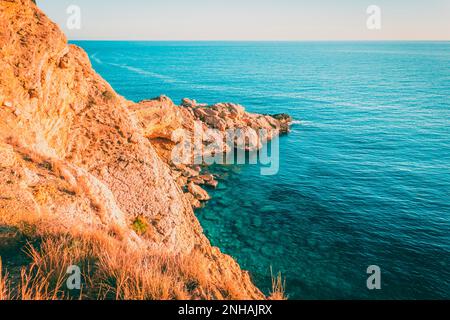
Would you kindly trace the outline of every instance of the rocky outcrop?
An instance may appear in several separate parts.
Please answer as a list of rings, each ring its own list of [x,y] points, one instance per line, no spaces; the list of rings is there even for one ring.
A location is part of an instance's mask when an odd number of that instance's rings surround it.
[[[180,187],[187,192],[191,204],[197,209],[200,205],[200,201],[206,201],[210,199],[206,191],[202,189],[200,185],[216,188],[218,184],[213,175],[209,174],[200,176],[202,168],[198,165],[193,165],[197,157],[203,158],[207,154],[224,154],[232,148],[238,148],[253,151],[260,149],[263,145],[262,138],[269,142],[275,136],[289,132],[291,121],[291,117],[285,114],[273,115],[275,116],[256,114],[247,112],[243,106],[231,103],[220,103],[209,106],[187,98],[183,99],[180,106],[175,105],[171,99],[165,96],[161,96],[153,99],[130,105],[129,108],[139,120],[144,136],[149,139],[163,160],[170,166],[172,174]],[[191,140],[194,145],[196,139],[200,139],[202,145],[199,149],[199,153],[195,154],[187,163],[179,164],[174,163],[172,158],[174,146],[180,143],[179,136],[173,133],[181,130],[184,140]],[[235,136],[227,144],[227,139],[231,132]],[[211,144],[211,140],[217,140],[221,143]]]
[[[179,129],[184,129],[192,133],[194,130],[194,124],[197,120],[206,129],[216,129],[221,132],[231,129],[238,129],[254,131],[255,132],[262,129],[267,131],[269,135],[268,141],[275,135],[287,133],[292,121],[291,117],[285,114],[273,115],[275,116],[256,114],[247,112],[243,106],[232,103],[220,103],[209,106],[205,104],[198,104],[197,101],[184,98],[180,106],[175,105],[171,99],[165,96],[161,96],[153,99],[139,102],[128,107],[137,117],[146,137],[150,139],[162,139],[173,140],[173,132]]]
[[[89,232],[96,232],[119,241],[124,248],[133,248],[141,252],[162,252],[176,256],[200,252],[208,267],[203,277],[216,284],[192,290],[192,298],[216,298],[237,297],[218,281],[225,278],[233,282],[241,299],[259,299],[265,297],[252,283],[248,273],[241,270],[234,260],[212,247],[204,235],[192,209],[210,197],[199,185],[217,185],[213,176],[202,174],[200,166],[176,165],[170,162],[170,154],[174,146],[173,132],[180,128],[192,133],[195,120],[200,120],[204,126],[221,130],[233,127],[240,127],[254,130],[262,127],[285,131],[288,119],[246,113],[241,106],[230,104],[220,104],[210,107],[198,105],[195,101],[184,101],[182,106],[175,106],[171,100],[164,96],[135,104],[118,95],[92,68],[86,53],[77,46],[69,45],[59,28],[44,15],[31,0],[0,0],[0,227],[12,230],[32,225],[33,235],[69,233],[74,236]],[[146,236],[132,228],[137,219],[146,221]]]

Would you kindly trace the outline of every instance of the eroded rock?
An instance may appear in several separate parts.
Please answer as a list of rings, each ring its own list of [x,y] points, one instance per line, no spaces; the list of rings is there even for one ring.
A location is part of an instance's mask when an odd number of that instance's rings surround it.
[[[197,200],[202,201],[207,201],[211,199],[208,193],[203,189],[199,186],[192,182],[191,181],[188,185],[188,189],[189,191]]]

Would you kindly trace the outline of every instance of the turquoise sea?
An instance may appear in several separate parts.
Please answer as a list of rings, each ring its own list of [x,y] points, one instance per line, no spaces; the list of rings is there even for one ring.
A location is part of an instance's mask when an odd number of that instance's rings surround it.
[[[211,242],[237,259],[243,268],[249,270],[258,286],[267,292],[270,287],[270,267],[286,276],[287,292],[291,299],[429,299],[450,298],[450,42],[75,42],[88,52],[94,67],[121,94],[134,101],[165,94],[178,102],[185,96],[206,103],[230,101],[243,104],[248,110],[263,113],[287,112],[301,122],[294,124],[292,133],[280,139],[280,172],[274,176],[261,176],[259,167],[254,165],[232,166],[214,168],[221,177],[219,190],[212,191],[213,200],[197,214]],[[381,290],[369,291],[366,286],[368,265],[378,265],[381,269]]]

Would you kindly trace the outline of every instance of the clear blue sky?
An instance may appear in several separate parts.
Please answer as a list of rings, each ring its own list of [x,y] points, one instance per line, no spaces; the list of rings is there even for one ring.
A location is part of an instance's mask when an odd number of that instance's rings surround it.
[[[401,40],[450,40],[450,0],[290,0],[100,0],[37,0],[38,4],[66,33],[70,39],[95,39],[170,40]],[[381,31],[368,30],[366,26],[367,17],[366,8],[373,4],[381,7],[382,19]],[[66,10],[69,5],[78,5],[81,10],[81,30],[68,30],[66,26],[67,16]]]

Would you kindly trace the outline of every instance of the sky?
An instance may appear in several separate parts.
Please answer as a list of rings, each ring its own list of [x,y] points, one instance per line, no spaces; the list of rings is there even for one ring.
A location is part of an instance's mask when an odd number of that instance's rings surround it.
[[[58,23],[71,40],[280,40],[450,40],[450,0],[287,0],[95,0],[37,0],[39,7]],[[380,29],[369,29],[366,24],[371,15],[366,12],[370,5],[376,5],[380,10]],[[73,20],[73,11],[68,15],[67,10],[73,4],[80,9],[80,19]],[[71,16],[70,22],[79,21],[80,28],[68,28],[67,23]]]

